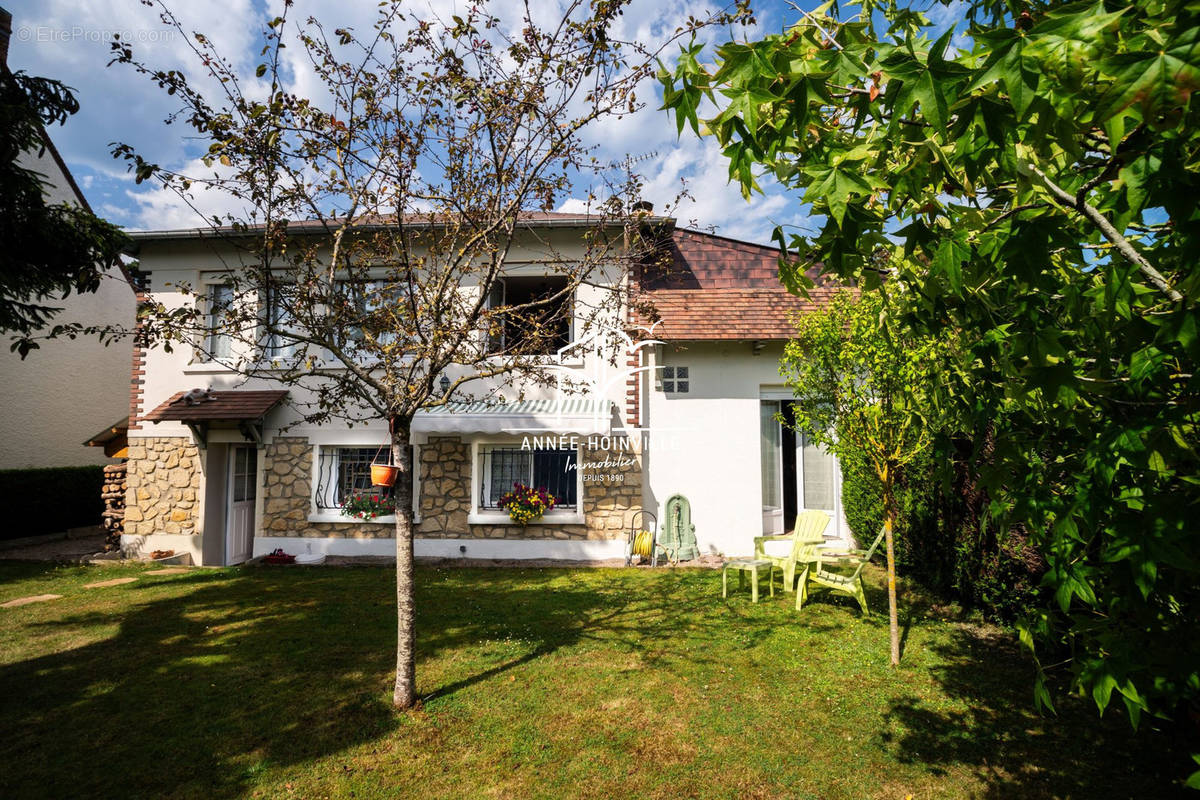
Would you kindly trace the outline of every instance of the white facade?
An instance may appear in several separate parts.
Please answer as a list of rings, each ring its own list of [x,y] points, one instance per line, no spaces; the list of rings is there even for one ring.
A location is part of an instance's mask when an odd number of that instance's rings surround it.
[[[646,508],[655,509],[677,492],[689,498],[700,552],[740,557],[753,553],[753,538],[764,533],[763,504],[764,461],[788,456],[785,452],[765,456],[762,429],[762,405],[792,397],[779,372],[783,342],[764,343],[755,355],[756,344],[746,341],[704,341],[663,345],[656,349],[654,367],[687,367],[689,384],[686,392],[665,392],[661,378],[646,382],[648,405],[643,424],[649,445],[646,449]],[[833,505],[830,525],[824,534],[841,544],[852,538],[841,509],[840,471],[833,469]],[[803,474],[796,474],[797,511],[805,511]],[[776,530],[790,529],[793,520],[781,517]]]
[[[840,473],[833,458],[809,447],[773,421],[774,411],[791,398],[779,372],[782,341],[676,341],[640,348],[638,358],[613,366],[597,354],[589,339],[574,339],[576,346],[558,361],[599,381],[591,399],[612,410],[598,427],[574,422],[556,432],[565,435],[625,434],[640,442],[640,507],[659,517],[668,498],[677,493],[688,498],[701,554],[750,555],[755,536],[790,529],[797,512],[816,507],[831,516],[825,535],[842,548],[852,539],[841,510]],[[481,535],[480,527],[512,525],[504,512],[481,507],[482,454],[491,448],[520,441],[520,436],[464,417],[426,415],[414,421],[414,440],[419,454],[432,435],[460,435],[469,465],[461,527],[436,538],[416,535],[416,555],[449,557],[603,559],[624,556],[624,528],[604,527],[602,536],[557,539],[535,535],[536,525],[594,527],[581,508],[557,509],[530,528],[530,537]],[[369,535],[338,535],[351,522],[336,509],[318,505],[321,457],[344,448],[371,448],[388,439],[382,420],[351,427],[339,421],[315,426],[298,423],[298,411],[283,405],[266,416],[263,444],[268,448],[280,437],[296,437],[311,449],[310,502],[295,524],[309,529],[307,536],[280,529],[261,492],[254,507],[252,554],[259,557],[280,546],[288,552],[339,555],[390,555],[395,541],[385,534],[392,519],[383,517],[366,524],[381,529]],[[126,537],[131,550],[169,549],[189,553],[199,563],[223,563],[228,548],[205,541],[205,530],[232,518],[218,509],[230,480],[227,452],[244,441],[237,431],[228,428],[209,432],[209,448],[200,447],[201,471],[195,529]],[[142,240],[141,263],[150,280],[152,298],[170,308],[194,301],[174,287],[213,284],[236,255],[214,239],[168,237]],[[225,365],[201,361],[190,347],[177,347],[169,354],[159,347],[145,354],[145,380],[140,406],[143,415],[181,391],[199,387],[221,392],[282,388],[265,376],[248,381]],[[192,437],[191,429],[179,422],[143,423],[129,434],[131,448],[142,438]],[[544,253],[533,246],[513,248],[506,275],[537,275]],[[539,235],[552,237],[555,252],[582,258],[579,228],[556,227]],[[580,288],[580,304],[586,306],[611,290],[616,274]],[[481,383],[474,396],[519,394],[500,378]],[[554,387],[527,387],[523,400],[561,401]],[[640,364],[643,370],[630,417],[628,371]],[[539,419],[540,433],[556,433],[554,419]],[[292,401],[304,401],[303,389],[288,387]],[[428,488],[415,485],[418,522],[421,496]],[[270,470],[260,450],[258,475]],[[577,458],[582,460],[590,445],[579,444]],[[582,500],[585,489],[580,477],[577,495]],[[687,370],[686,389],[677,377]]]
[[[171,310],[195,301],[175,288],[183,285],[195,288],[220,283],[222,272],[239,258],[235,250],[211,239],[195,239],[142,242],[139,254],[141,270],[149,275],[151,298]],[[140,405],[142,414],[166,401],[178,391],[201,387],[217,391],[235,389],[258,390],[288,388],[294,402],[302,403],[307,399],[302,389],[282,386],[266,377],[247,378],[228,366],[202,360],[192,348],[177,345],[170,354],[158,346],[146,354],[145,377]],[[366,440],[381,441],[386,440],[386,424],[381,420],[352,426],[342,422],[331,422],[320,426],[300,425],[290,429],[291,435],[304,435],[321,444],[357,444]],[[548,254],[531,242],[529,247],[513,247],[503,275],[510,277],[538,275],[547,271],[537,263]],[[585,257],[578,229],[565,229],[541,235],[551,237],[556,256],[568,259]],[[580,286],[577,294],[579,306],[590,307],[604,306],[613,281],[600,274],[595,281]],[[499,394],[515,399],[517,391],[502,379],[482,379],[470,385],[470,395],[461,399],[489,397]],[[130,439],[138,437],[189,436],[191,431],[181,423],[161,422],[130,432]],[[572,351],[564,355],[562,362],[580,372],[606,368],[592,355],[582,358]],[[274,411],[271,421],[276,428],[295,424],[303,416],[292,408]],[[554,386],[526,386],[522,396],[528,400],[556,398]],[[625,393],[624,383],[613,382],[597,397],[619,404]],[[466,368],[446,372],[453,379],[470,371]],[[555,358],[545,357],[549,365]]]
[[[275,548],[340,555],[383,555],[394,553],[394,539],[383,536],[393,521],[389,516],[362,524],[318,503],[322,478],[319,472],[323,457],[345,448],[375,448],[389,440],[383,419],[354,424],[337,420],[318,425],[303,423],[300,408],[308,398],[303,387],[281,386],[265,375],[248,380],[229,365],[204,360],[192,347],[175,346],[171,353],[158,346],[145,353],[145,374],[139,406],[141,415],[161,405],[180,391],[203,387],[217,393],[287,388],[290,403],[275,408],[264,419],[263,444],[269,448],[280,436],[301,439],[313,450],[307,517],[299,522],[348,529],[366,524],[379,529],[375,539],[351,535],[322,538],[288,536],[267,530],[270,517],[261,491],[254,512],[253,556],[263,555]],[[188,553],[196,563],[229,563],[230,546],[210,540],[228,538],[231,517],[215,507],[226,502],[230,451],[244,440],[235,429],[210,430],[206,445],[199,448],[200,478],[194,531],[125,535],[126,550],[143,554],[157,549]],[[171,309],[196,301],[176,288],[214,286],[239,255],[232,247],[211,237],[143,239],[139,254],[142,271],[148,275],[151,299]],[[619,414],[627,387],[608,363],[576,338],[563,354],[545,357],[548,364],[561,365],[575,375],[600,380],[586,401],[605,413],[562,418],[548,413],[533,421],[528,435],[607,435],[620,432],[624,424]],[[625,546],[610,539],[576,541],[469,538],[465,529],[463,538],[416,539],[416,554],[459,556],[468,548],[470,557],[599,559],[621,557]],[[523,436],[500,428],[483,414],[468,419],[431,413],[414,419],[413,440],[418,450],[431,434],[459,435],[469,449],[471,466],[467,525],[513,526],[506,512],[480,507],[480,479],[477,468],[482,447],[519,444]],[[581,228],[553,228],[529,237],[526,246],[513,247],[504,270],[505,278],[546,274],[547,249],[565,261],[585,259]],[[564,396],[554,385],[515,387],[501,377],[474,381],[463,400],[484,399],[565,405]],[[603,317],[612,334],[624,335],[612,297],[620,277],[615,270],[604,266],[574,293],[578,308],[609,308]],[[193,440],[192,430],[180,421],[150,422],[129,431],[131,449],[146,439],[177,438]],[[553,509],[535,525],[584,526],[584,515],[578,504],[573,508]],[[509,426],[531,424],[525,416],[511,415],[506,421]],[[466,372],[467,368],[447,370],[451,380]],[[584,495],[581,480],[576,485],[578,499]],[[258,471],[261,476],[267,464],[260,457]],[[415,506],[423,487],[415,485]],[[573,448],[582,456],[584,444]]]

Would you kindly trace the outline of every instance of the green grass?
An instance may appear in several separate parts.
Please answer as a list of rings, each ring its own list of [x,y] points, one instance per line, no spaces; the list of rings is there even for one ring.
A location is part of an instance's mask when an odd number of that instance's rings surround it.
[[[416,797],[761,798],[1164,797],[1180,792],[1173,778],[1187,771],[1187,755],[1159,733],[1133,737],[1125,720],[1110,713],[1103,721],[1083,701],[1064,700],[1058,718],[1042,719],[1031,708],[1031,667],[1008,634],[996,628],[950,620],[916,597],[902,611],[906,649],[901,669],[888,669],[885,619],[862,619],[847,603],[820,595],[798,615],[788,594],[752,605],[746,593],[721,601],[718,571],[418,569],[418,689],[425,700],[420,710],[398,715],[389,707],[394,638],[393,574],[385,568],[200,570],[103,589],[83,589],[83,583],[143,572],[139,567],[64,567],[0,564],[0,599],[55,592],[63,599],[0,612],[0,797]],[[877,585],[869,596],[876,610],[884,605]]]

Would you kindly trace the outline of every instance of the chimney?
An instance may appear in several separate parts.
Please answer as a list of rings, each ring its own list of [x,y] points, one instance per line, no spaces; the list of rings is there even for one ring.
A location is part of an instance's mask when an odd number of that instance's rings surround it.
[[[9,44],[12,32],[12,15],[6,10],[0,7],[0,70],[7,70],[7,59]]]
[[[643,212],[648,215],[653,213],[653,203],[649,201],[641,200],[636,202],[632,206],[632,210],[635,212]]]

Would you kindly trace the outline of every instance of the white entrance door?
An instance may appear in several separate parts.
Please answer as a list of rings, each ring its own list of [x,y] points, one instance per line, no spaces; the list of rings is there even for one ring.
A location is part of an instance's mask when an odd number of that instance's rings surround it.
[[[226,529],[227,533],[226,564],[237,564],[248,560],[251,554],[255,517],[255,508],[257,477],[257,450],[254,446],[231,446],[232,456],[229,460],[229,483],[228,490],[229,506]]]
[[[762,526],[764,535],[774,535],[784,533],[784,522],[782,471],[782,432],[781,425],[776,416],[780,409],[779,401],[761,401],[760,406],[760,437],[762,500]]]

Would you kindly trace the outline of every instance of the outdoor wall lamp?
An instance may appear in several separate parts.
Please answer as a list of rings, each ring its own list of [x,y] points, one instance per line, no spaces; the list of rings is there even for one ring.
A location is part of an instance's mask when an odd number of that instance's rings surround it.
[[[756,356],[760,355],[766,347],[766,343],[763,341],[754,341],[752,344],[752,354]]]
[[[444,373],[439,380],[439,387],[443,395],[447,395],[450,389],[451,383],[450,379]]]

